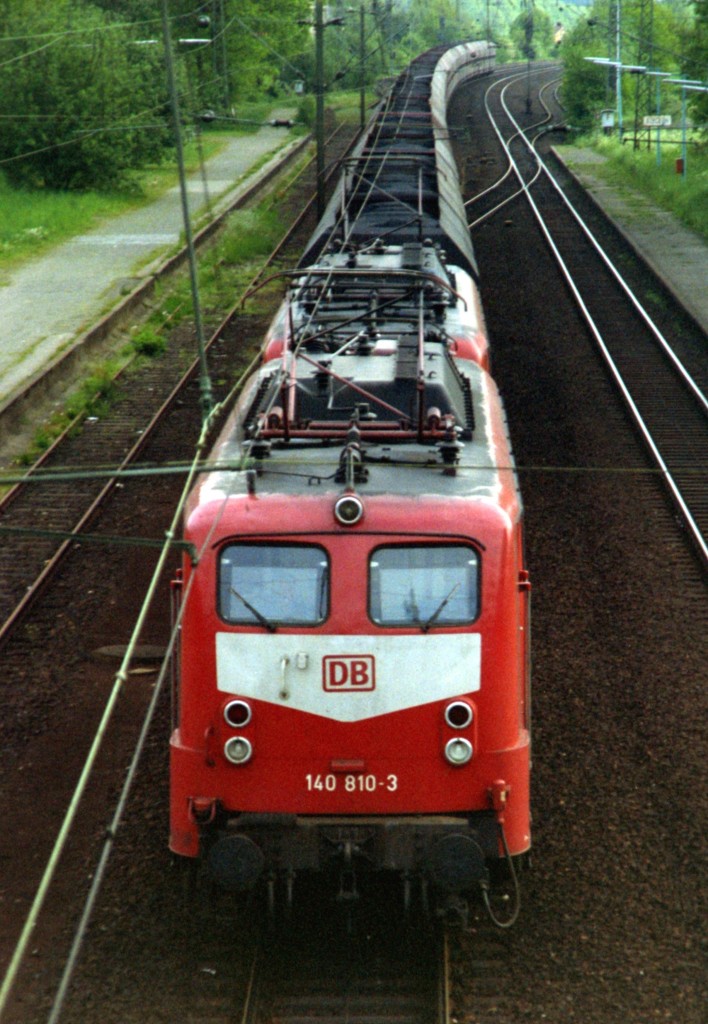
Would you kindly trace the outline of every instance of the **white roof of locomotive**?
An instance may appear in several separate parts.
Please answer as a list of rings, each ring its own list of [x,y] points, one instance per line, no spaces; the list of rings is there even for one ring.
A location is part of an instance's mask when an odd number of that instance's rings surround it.
[[[464,498],[499,503],[502,490],[516,487],[505,417],[493,379],[474,363],[464,362],[464,373],[471,381],[475,428],[473,438],[462,442],[454,475],[448,473],[435,444],[426,445],[408,441],[392,444],[363,442],[368,479],[356,487],[361,496],[389,494],[405,497],[438,496],[443,499]],[[255,486],[258,494],[314,494],[341,493],[343,484],[334,481],[341,451],[340,444],[297,440],[286,443],[273,443],[269,457],[258,462],[259,470]],[[242,412],[250,399],[247,392],[226,424],[209,460],[223,466],[204,475],[199,489],[198,505],[247,494],[247,475],[244,469],[235,469],[248,459],[247,441],[242,432]],[[262,375],[275,372],[268,363],[254,379],[249,390],[256,388]],[[386,362],[386,357],[368,356],[369,363]],[[358,368],[355,380],[365,379]]]

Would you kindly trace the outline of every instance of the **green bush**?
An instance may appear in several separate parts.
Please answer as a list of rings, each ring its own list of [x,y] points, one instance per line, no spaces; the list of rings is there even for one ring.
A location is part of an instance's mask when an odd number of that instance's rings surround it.
[[[117,385],[115,381],[115,368],[107,365],[99,368],[81,384],[80,388],[68,399],[65,409],[66,415],[71,419],[82,414],[100,416],[112,403],[115,399],[117,391]]]
[[[0,105],[4,111],[22,112],[12,123],[12,130],[0,132],[0,159],[10,182],[59,189],[105,188],[123,180],[127,170],[161,158],[171,140],[162,47],[138,45],[138,29],[111,30],[110,17],[89,3],[81,3],[78,12],[72,0],[7,0],[3,5],[3,38],[0,42]]]
[[[311,95],[305,95],[300,99],[297,112],[297,120],[311,129],[315,126],[316,106],[315,97]]]
[[[146,324],[135,333],[131,340],[131,344],[134,350],[139,354],[151,357],[158,355],[165,351],[166,345],[166,341],[165,336],[149,324]]]

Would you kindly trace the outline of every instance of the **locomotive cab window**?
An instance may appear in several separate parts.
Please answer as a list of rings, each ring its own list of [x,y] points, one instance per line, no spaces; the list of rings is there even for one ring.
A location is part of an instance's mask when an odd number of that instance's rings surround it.
[[[225,621],[235,624],[262,625],[268,627],[283,624],[313,625],[321,623],[326,618],[329,601],[329,562],[324,549],[311,545],[235,544],[222,549],[219,560],[219,613]]]
[[[472,621],[478,616],[479,602],[479,556],[473,548],[463,545],[382,546],[373,552],[370,561],[370,616],[375,623],[386,626],[416,626],[428,628],[434,625],[464,624]]]

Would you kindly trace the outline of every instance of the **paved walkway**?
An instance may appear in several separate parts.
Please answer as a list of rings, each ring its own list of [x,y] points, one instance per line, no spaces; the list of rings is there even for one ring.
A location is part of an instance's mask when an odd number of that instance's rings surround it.
[[[174,247],[183,232],[180,194],[177,185],[155,202],[134,211],[110,219],[85,234],[73,238],[4,276],[0,288],[0,404],[8,399],[74,340],[81,330],[96,320],[149,273],[156,259]],[[191,214],[196,218],[208,203],[231,192],[239,181],[266,157],[289,142],[292,134],[284,128],[264,126],[257,133],[235,139],[205,164],[206,193],[201,171],[188,179],[188,195]]]
[[[666,284],[679,302],[693,317],[708,336],[708,244],[701,237],[682,225],[670,214],[657,207],[644,195],[628,187],[608,185],[596,170],[605,158],[594,151],[568,146],[554,148],[554,152],[589,192],[645,261]]]

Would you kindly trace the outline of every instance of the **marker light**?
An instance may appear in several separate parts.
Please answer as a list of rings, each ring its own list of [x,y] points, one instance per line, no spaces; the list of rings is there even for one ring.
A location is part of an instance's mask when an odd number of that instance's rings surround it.
[[[472,707],[464,701],[456,701],[445,708],[445,720],[450,727],[458,729],[462,729],[468,727],[472,722],[474,713]]]
[[[455,766],[460,766],[465,764],[471,759],[473,752],[472,744],[466,739],[457,737],[448,741],[445,747],[445,756],[449,763]]]
[[[360,498],[355,495],[347,494],[338,498],[334,507],[334,515],[336,520],[343,526],[351,526],[356,524],[362,519],[364,512],[363,504]]]
[[[224,749],[224,754],[227,759],[234,764],[241,765],[249,761],[252,755],[252,746],[249,740],[244,737],[239,736],[230,738],[225,744]]]
[[[233,700],[226,705],[223,712],[225,721],[232,727],[239,728],[248,724],[251,720],[252,714],[250,706],[244,700]]]

